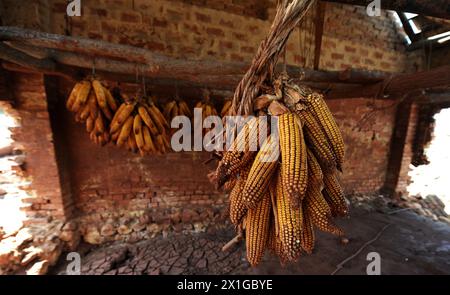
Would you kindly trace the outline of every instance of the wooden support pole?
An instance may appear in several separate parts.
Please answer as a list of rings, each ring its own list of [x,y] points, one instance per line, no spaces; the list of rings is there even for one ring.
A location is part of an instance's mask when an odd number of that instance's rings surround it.
[[[319,1],[317,4],[316,14],[315,27],[315,43],[314,64],[314,70],[318,70],[319,69],[321,50],[323,33],[324,29],[324,20],[325,16],[326,4],[325,2]]]
[[[383,194],[384,193],[388,195],[393,196],[395,192],[399,180],[402,163],[406,141],[407,134],[410,121],[411,109],[411,101],[405,100],[397,106],[396,114],[395,119],[394,130],[390,142],[390,147],[388,163],[384,186],[381,190]]]

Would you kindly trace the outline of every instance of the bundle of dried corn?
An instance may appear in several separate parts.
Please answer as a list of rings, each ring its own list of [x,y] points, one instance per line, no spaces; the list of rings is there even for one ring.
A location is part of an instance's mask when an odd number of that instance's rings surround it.
[[[103,145],[109,142],[110,138],[108,130],[108,125],[112,118],[114,113],[117,109],[118,101],[114,98],[109,90],[95,77],[89,77],[75,84],[66,103],[66,106],[68,110],[75,113],[75,120],[86,124],[86,129],[90,136],[91,140],[98,144]]]
[[[159,154],[168,152],[170,149],[168,134],[169,126],[163,115],[153,102],[151,98],[138,97],[133,99],[127,99],[121,104],[113,118],[110,125],[111,140],[118,146],[126,146],[130,151],[135,152],[139,151],[142,156],[149,154]]]
[[[167,122],[171,122],[172,119],[177,116],[185,116],[189,118],[193,115],[187,103],[179,98],[180,97],[176,97],[175,99],[167,103],[164,108],[163,112],[165,119],[166,117]]]
[[[210,94],[208,90],[204,90],[203,92],[203,96],[204,96],[202,100],[196,103],[195,108],[201,108],[202,110],[202,118],[201,122],[199,121],[202,125],[202,126],[196,126],[196,128],[199,128],[203,130],[203,134],[206,134],[212,128],[201,128],[203,127],[203,122],[207,117],[214,116],[218,116],[217,110],[216,110],[214,106],[211,102]]]
[[[338,127],[321,94],[314,92],[310,88],[296,85],[284,74],[274,80],[273,73],[278,56],[291,32],[312,1],[292,0],[294,1],[279,1],[276,17],[268,37],[261,45],[253,63],[236,90],[231,108],[234,113],[247,116],[256,114],[260,116],[249,120],[236,137],[228,150],[224,152],[213,177],[220,188],[224,184],[230,191],[230,219],[239,231],[245,231],[247,258],[251,265],[258,265],[266,249],[277,255],[283,263],[296,261],[302,252],[309,253],[313,252],[315,241],[314,228],[337,235],[343,235],[343,231],[334,223],[333,217],[346,215],[349,211],[337,177],[337,171],[342,169],[344,157],[344,143]],[[274,131],[260,126],[266,122],[266,116],[278,122]],[[261,137],[265,138],[262,145],[256,150],[250,148],[257,141],[262,142]],[[265,135],[260,130],[267,130]]]

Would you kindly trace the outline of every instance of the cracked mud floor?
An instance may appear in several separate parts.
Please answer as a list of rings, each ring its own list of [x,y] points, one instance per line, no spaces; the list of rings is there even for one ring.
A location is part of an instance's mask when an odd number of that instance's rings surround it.
[[[347,263],[337,274],[366,274],[366,269],[369,262],[366,258],[369,252],[378,252],[381,257],[381,274],[450,274],[450,225],[439,222],[435,222],[407,211],[391,215],[377,212],[369,213],[355,209],[350,218],[337,221],[345,230],[350,242],[344,245],[335,237],[318,232],[315,251],[312,255],[300,257],[299,262],[281,267],[277,258],[267,253],[259,266],[252,269],[245,259],[245,243],[241,243],[228,252],[221,252],[222,246],[234,236],[233,230],[218,230],[206,233],[185,235],[186,234],[172,234],[165,238],[161,236],[133,244],[113,244],[85,250],[82,256],[81,273],[98,275],[123,274],[133,275],[180,274],[331,274],[339,263],[356,252],[364,244],[374,238],[387,223],[391,224],[378,239],[361,251],[361,253]],[[62,254],[60,262],[49,273],[56,274],[64,274],[67,262]]]

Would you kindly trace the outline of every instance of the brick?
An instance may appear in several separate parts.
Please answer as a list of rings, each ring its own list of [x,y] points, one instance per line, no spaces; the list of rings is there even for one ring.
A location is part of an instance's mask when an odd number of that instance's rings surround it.
[[[218,37],[224,36],[224,31],[222,29],[218,28],[213,28],[211,27],[206,29],[207,34],[214,36],[220,36]]]
[[[345,46],[345,51],[350,53],[354,53],[356,52],[356,48],[352,46]]]
[[[211,17],[205,14],[199,13],[195,13],[196,19],[201,22],[208,23],[212,22],[211,21]]]
[[[332,53],[331,56],[332,59],[335,60],[340,60],[344,58],[344,55],[342,54],[336,53]]]
[[[142,18],[140,14],[139,13],[131,12],[123,12],[121,15],[121,20],[125,22],[127,22],[138,23],[142,21]]]
[[[152,23],[154,27],[167,27],[168,23],[167,20],[158,18],[154,18]]]
[[[219,44],[221,48],[230,49],[234,48],[233,47],[233,43],[228,41],[220,41],[220,43]]]

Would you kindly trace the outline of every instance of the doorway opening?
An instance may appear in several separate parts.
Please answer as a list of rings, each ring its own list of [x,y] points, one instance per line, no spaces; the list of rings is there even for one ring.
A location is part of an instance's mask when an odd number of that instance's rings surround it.
[[[410,178],[411,182],[407,189],[409,196],[413,196],[421,200],[423,210],[428,211],[426,215],[434,214],[434,216],[445,216],[450,214],[450,155],[449,151],[450,147],[450,119],[450,107],[442,110],[434,115],[434,129],[432,139],[429,145],[424,149],[424,153],[428,160],[428,164],[415,167],[411,165],[412,167],[408,174]]]
[[[9,104],[2,102],[0,105],[0,241],[2,236],[7,236],[13,234],[19,230],[23,225],[26,215],[23,209],[23,204],[22,200],[28,196],[28,192],[23,189],[30,184],[23,175],[23,170],[21,166],[23,165],[25,156],[21,153],[13,138],[13,133],[11,129],[16,128],[19,126],[15,116],[9,112],[13,109]]]

